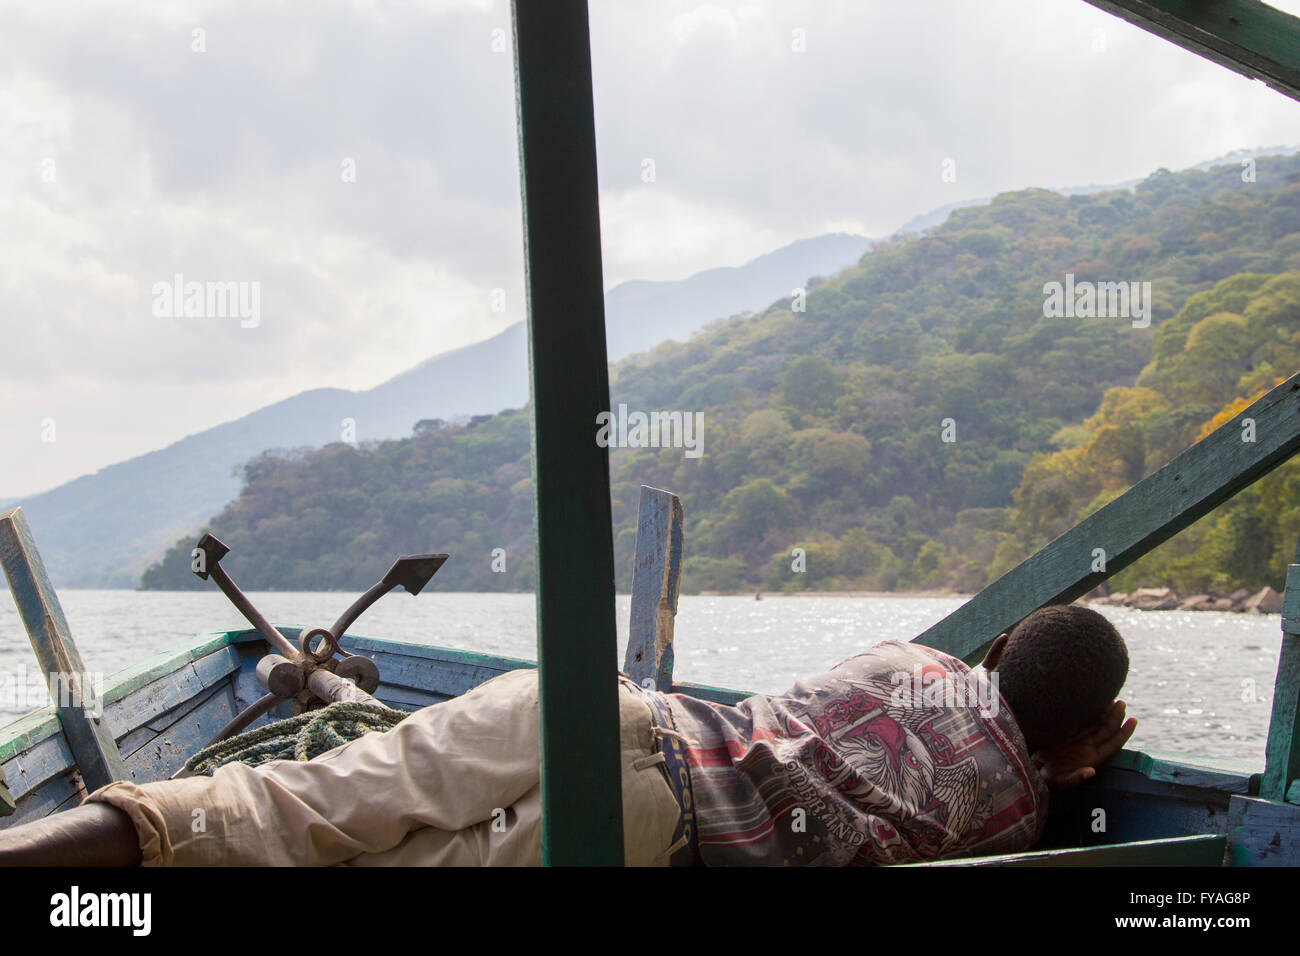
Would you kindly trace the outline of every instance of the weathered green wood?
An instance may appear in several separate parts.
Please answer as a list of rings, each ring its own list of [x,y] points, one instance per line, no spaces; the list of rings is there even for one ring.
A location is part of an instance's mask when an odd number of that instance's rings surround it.
[[[0,729],[0,763],[7,761],[19,754],[26,752],[44,740],[60,735],[61,731],[56,713],[52,707],[47,706],[17,719]]]
[[[156,713],[156,696],[147,687],[120,701],[118,721],[130,727],[117,743],[131,779],[142,781],[165,778],[177,769],[186,757],[201,746],[235,714],[227,679],[216,686],[206,687],[198,681],[188,681],[190,696],[182,699],[164,714]],[[18,753],[3,765],[6,778],[17,781],[14,795],[25,809],[33,792],[77,768],[65,738],[56,731]],[[31,717],[44,717],[43,723],[58,723],[51,707]],[[7,742],[7,750],[22,737]],[[125,715],[132,711],[135,717],[128,721]],[[169,772],[161,773],[166,766],[172,766]],[[106,711],[105,722],[110,722],[110,716]],[[211,703],[214,697],[220,698],[216,704]]]
[[[972,662],[979,660],[992,640],[1041,606],[1071,603],[1300,451],[1300,374],[1295,374],[1262,397],[1237,416],[983,589],[979,594],[914,639],[918,642]],[[1255,419],[1255,442],[1242,442],[1241,419]],[[1105,571],[1091,571],[1097,548],[1104,549]]]
[[[239,665],[238,656],[222,635],[218,640],[209,634],[192,641],[190,645],[114,675],[106,681],[102,701],[107,701],[101,722],[114,738],[131,779],[157,779],[151,776],[140,777],[145,762],[131,757],[202,703],[195,696],[224,681]],[[14,797],[20,801],[23,819],[31,818],[29,804],[41,790],[78,767],[61,729],[55,708],[49,705],[0,728],[0,761],[7,778],[15,781]],[[48,813],[62,808],[72,791],[64,788],[57,797],[40,798]],[[157,661],[166,659],[168,671]],[[155,678],[148,683],[141,683],[146,677]],[[189,723],[198,728],[197,719]]]
[[[29,792],[39,788],[52,778],[75,770],[76,764],[64,734],[58,733],[34,744],[27,750],[14,756],[3,764],[5,779],[14,796],[22,801]]]
[[[129,779],[127,768],[108,729],[97,712],[103,704],[94,697],[96,690],[70,634],[68,625],[21,508],[14,508],[0,516],[0,557],[12,594],[39,663],[45,673],[62,729],[76,758],[79,771],[87,787],[93,790],[116,780]]]
[[[1277,672],[1274,684],[1270,722],[1266,747],[1266,764],[1259,795],[1268,799],[1283,800],[1293,782],[1300,778],[1300,625],[1300,546],[1298,546],[1296,560],[1288,569],[1283,602],[1283,633]]]
[[[403,687],[449,697],[459,696],[486,681],[510,670],[521,669],[517,666],[487,666],[403,656],[380,652],[371,652],[371,659],[380,667],[381,687],[389,689]],[[526,664],[522,668],[532,669],[535,665]]]
[[[1256,0],[1088,0],[1086,1],[1152,33],[1252,79],[1260,79],[1274,89],[1293,98],[1300,99],[1300,19]]]
[[[665,693],[671,690],[674,661],[673,636],[683,558],[684,512],[679,498],[669,492],[643,485],[640,490],[640,496],[632,591],[630,603],[629,639],[623,671],[639,684]]]
[[[1229,864],[1235,866],[1300,866],[1300,807],[1251,797],[1233,796],[1229,806],[1228,852]]]
[[[76,771],[66,770],[57,776],[17,798],[18,806],[12,815],[0,818],[0,829],[6,829],[36,820],[79,804],[87,793]]]
[[[596,444],[597,415],[610,409],[605,336],[598,191],[587,6],[585,0],[517,1],[512,2],[523,207],[531,387],[533,483],[535,506],[542,780],[542,862],[557,865],[617,865],[623,862],[613,544],[607,447]]]
[[[155,655],[138,664],[110,676],[105,682],[103,699],[106,706],[111,704],[158,680],[183,668],[188,664],[228,648],[231,642],[227,631],[215,636],[211,633],[200,635],[188,644]]]
[[[152,719],[170,712],[204,690],[220,684],[228,683],[229,676],[241,666],[241,657],[231,646],[223,646],[214,653],[193,661],[184,662],[179,668],[119,699],[105,708],[104,718],[121,749],[121,738]]]
[[[231,683],[227,681],[217,686],[196,690],[193,696],[187,699],[183,703],[160,715],[155,716],[131,728],[128,733],[118,739],[118,746],[129,766],[133,755],[178,724],[184,721],[199,708],[215,697],[230,693]]]
[[[432,664],[455,664],[470,667],[483,667],[504,672],[510,670],[536,667],[536,662],[523,659],[432,645],[406,643],[396,640],[348,636],[339,641],[342,647],[352,653],[369,655],[374,652],[428,660]]]
[[[209,691],[167,721],[167,725],[151,733],[147,740],[141,740],[137,734],[135,744],[126,759],[128,766],[138,780],[165,780],[180,769],[187,758],[211,742],[215,735],[238,713],[229,683]]]
[[[10,816],[17,810],[17,804],[15,799],[5,784],[3,780],[0,780],[0,817],[5,817]]]
[[[1242,794],[1250,793],[1252,770],[1246,768],[1245,762],[1219,761],[1185,755],[1148,751],[1123,750],[1109,761],[1109,767],[1133,770],[1152,780],[1174,783],[1188,787]]]
[[[222,650],[237,641],[240,632],[210,632],[196,636],[188,645],[162,653],[147,661],[114,674],[106,679],[102,696],[106,718],[112,723],[111,715],[117,711],[116,705],[125,698],[204,658],[211,658],[212,666],[220,666]],[[60,733],[58,718],[53,708],[47,705],[0,728],[0,764],[27,750],[42,740]],[[206,668],[208,664],[194,666]]]
[[[754,692],[734,690],[691,682],[675,682],[671,688],[671,692],[683,694],[703,700],[729,705],[733,705],[749,697],[754,696]]]
[[[1125,866],[1221,866],[1224,858],[1226,839],[1221,833],[1200,835],[1080,848],[1058,849],[992,856],[938,861],[911,865],[925,867],[964,866],[1108,867]]]

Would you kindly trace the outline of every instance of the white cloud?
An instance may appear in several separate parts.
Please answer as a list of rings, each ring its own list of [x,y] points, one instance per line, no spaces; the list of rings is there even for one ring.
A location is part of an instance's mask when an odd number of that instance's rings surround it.
[[[161,3],[8,4],[0,40],[0,258],[0,403],[23,412],[0,417],[0,442],[26,443],[0,476],[0,495],[38,490],[314,386],[366,388],[438,352],[487,337],[522,316],[522,257],[511,55],[491,52],[491,30],[511,26],[506,0]],[[799,238],[837,230],[881,236],[915,215],[954,201],[1016,188],[1115,182],[1201,161],[1237,148],[1300,143],[1300,105],[1080,2],[918,0],[907,6],[839,1],[602,2],[590,4],[606,280],[675,278],[748,259]],[[156,320],[148,310],[152,284],[179,272],[192,279],[261,281],[264,319],[253,331],[219,320]],[[69,422],[56,449],[31,446],[34,415]],[[958,163],[957,183],[941,182],[939,163],[948,156]],[[492,289],[506,289],[507,313],[490,312]],[[195,26],[207,30],[207,53],[189,49]],[[356,160],[356,183],[339,178],[343,159]],[[640,181],[645,158],[655,159],[656,182]],[[791,49],[794,29],[806,31],[807,53]],[[41,182],[52,159],[57,181]]]

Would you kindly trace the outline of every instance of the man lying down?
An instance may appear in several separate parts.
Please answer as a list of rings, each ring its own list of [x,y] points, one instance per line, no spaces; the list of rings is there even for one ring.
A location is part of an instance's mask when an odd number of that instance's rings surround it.
[[[1051,789],[1071,787],[1087,779],[1130,738],[1136,724],[1116,697],[1127,676],[1128,654],[1121,636],[1103,616],[1079,605],[1041,608],[993,643],[981,667],[973,670],[949,655],[912,643],[886,641],[774,697],[755,695],[731,707],[648,690],[619,678],[625,859],[629,865],[873,865],[1024,851],[1039,840]],[[519,670],[496,677],[459,698],[424,708],[385,733],[370,733],[308,762],[275,761],[255,767],[229,763],[208,777],[103,786],[74,809],[0,833],[0,864],[13,865],[539,865],[540,855],[539,725],[536,670]]]

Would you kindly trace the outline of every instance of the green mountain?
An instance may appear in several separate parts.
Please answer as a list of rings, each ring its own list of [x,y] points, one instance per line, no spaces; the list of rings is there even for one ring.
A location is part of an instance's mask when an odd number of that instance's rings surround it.
[[[1153,174],[1134,188],[1071,196],[1035,189],[1000,195],[984,206],[959,209],[924,234],[877,245],[858,265],[760,313],[716,322],[685,343],[669,342],[615,365],[611,384],[615,407],[702,416],[702,455],[679,447],[610,449],[616,546],[622,588],[629,585],[638,485],[650,483],[679,493],[688,516],[684,590],[775,588],[975,589],[1188,443],[1228,403],[1300,366],[1294,289],[1300,264],[1300,156],[1259,158],[1252,182],[1238,166]],[[446,550],[453,556],[438,576],[443,589],[530,589],[533,577],[527,416],[514,410],[454,428],[431,422],[410,439],[257,457],[245,467],[243,492],[209,524],[234,550],[229,567],[243,585],[258,588],[361,588],[374,581],[396,552]],[[1059,282],[1075,289],[1130,282],[1150,317],[1049,317],[1044,287]],[[1053,470],[1078,448],[1109,448],[1112,405],[1140,418],[1141,451],[1085,464],[1119,470],[1101,482],[1062,483]],[[145,587],[193,587],[187,536],[143,576]],[[1270,544],[1250,538],[1223,548],[1259,546],[1247,583],[1277,583]],[[1115,398],[1137,388],[1128,406]]]

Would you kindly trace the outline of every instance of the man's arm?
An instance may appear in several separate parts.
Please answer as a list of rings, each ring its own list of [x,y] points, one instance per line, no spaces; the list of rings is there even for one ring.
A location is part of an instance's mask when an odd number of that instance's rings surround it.
[[[41,820],[0,831],[0,866],[134,866],[140,863],[141,853],[135,828],[126,813],[108,804],[86,804]]]

